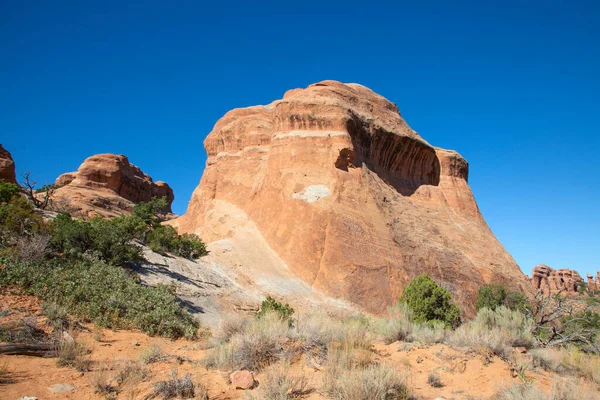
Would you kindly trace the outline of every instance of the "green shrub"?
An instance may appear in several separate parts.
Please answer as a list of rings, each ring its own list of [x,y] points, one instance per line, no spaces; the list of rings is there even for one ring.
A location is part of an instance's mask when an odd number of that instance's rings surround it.
[[[35,189],[35,193],[44,193],[50,190],[55,189],[58,187],[54,184],[46,184],[41,187],[37,189]]]
[[[0,180],[0,203],[8,203],[14,197],[18,195],[22,191],[19,185],[7,182]]]
[[[421,275],[410,282],[404,290],[400,299],[400,303],[406,303],[413,312],[413,320],[417,323],[423,323],[431,321],[438,321],[442,322],[448,326],[457,326],[460,322],[460,310],[452,300],[451,295],[447,290],[441,287],[432,279],[426,275]]]
[[[165,213],[168,206],[168,202],[166,197],[158,198],[154,197],[149,201],[138,204],[133,208],[132,212],[132,216],[136,217],[143,221],[146,225],[151,226],[156,226],[160,225],[160,219],[157,215],[161,213]]]
[[[32,205],[25,199],[21,197],[14,197],[6,204],[0,204],[0,246],[4,247],[14,245],[19,237],[31,236],[37,233],[41,233],[47,230],[46,224],[41,216],[35,213]]]
[[[290,320],[295,310],[288,304],[283,305],[270,296],[266,296],[268,297],[261,303],[260,309],[257,313],[257,317],[260,318],[269,313],[274,313],[279,316],[283,320]]]
[[[4,267],[0,269],[0,287],[18,286],[27,292],[62,306],[73,316],[111,328],[138,328],[150,335],[166,336],[174,338],[184,336],[193,337],[197,328],[197,324],[189,313],[181,308],[176,299],[172,288],[164,286],[150,287],[143,286],[123,268],[111,265],[99,260],[86,261],[78,260],[73,261],[56,259],[43,263],[28,263],[5,259],[0,262]]]
[[[122,265],[142,259],[141,248],[131,242],[139,231],[138,221],[122,216],[111,220],[95,217],[90,222],[72,219],[68,214],[61,214],[51,222],[52,234],[51,245],[55,251],[73,257],[80,257],[85,254],[94,253],[102,260],[117,265]]]
[[[524,294],[508,290],[503,285],[497,284],[488,284],[479,289],[476,307],[478,311],[483,308],[487,308],[494,311],[497,307],[504,306],[512,310],[515,310],[528,315],[531,311],[531,305]]]
[[[169,253],[189,259],[196,259],[207,254],[206,246],[197,235],[189,234],[178,235],[176,230],[172,226],[164,225],[159,225],[149,230],[146,236],[145,242],[151,250],[161,254]]]

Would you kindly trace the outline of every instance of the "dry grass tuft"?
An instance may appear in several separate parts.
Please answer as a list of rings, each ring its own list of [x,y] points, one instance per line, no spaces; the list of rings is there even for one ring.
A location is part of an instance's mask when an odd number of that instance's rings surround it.
[[[140,362],[129,361],[123,365],[119,368],[115,377],[115,380],[119,386],[124,386],[126,385],[135,386],[146,379],[148,376],[148,371],[146,367]]]
[[[552,390],[552,400],[593,400],[598,399],[598,393],[593,393],[588,389],[585,388],[576,381],[572,379],[565,379],[563,380],[557,380],[553,381]]]
[[[86,372],[90,370],[91,362],[89,358],[88,352],[85,346],[72,340],[63,340],[58,344],[56,352],[58,358],[56,362],[57,366],[62,367],[67,366],[81,372]]]
[[[410,399],[411,395],[404,383],[404,379],[399,376],[396,371],[388,366],[379,364],[369,366],[365,368],[357,368],[344,371],[334,380],[328,389],[328,393],[333,399],[340,400],[399,400]]]
[[[195,397],[195,389],[190,374],[186,374],[183,378],[179,378],[176,370],[172,370],[170,379],[165,381],[161,381],[154,384],[154,392],[145,398],[150,399],[160,397],[163,399],[180,398],[188,399]]]
[[[163,361],[167,358],[163,351],[161,347],[155,344],[147,347],[143,349],[139,357],[141,362],[144,364],[148,364]]]
[[[474,348],[483,347],[490,349],[497,355],[506,359],[511,355],[511,347],[520,346],[528,348],[532,347],[535,341],[531,333],[533,322],[518,311],[514,311],[502,306],[493,311],[486,308],[480,309],[474,320],[467,324],[462,325],[453,332],[449,337],[449,343],[457,346]]]
[[[505,389],[496,394],[492,399],[495,400],[546,400],[546,395],[535,387],[530,385],[524,384],[518,384]]]
[[[118,393],[117,387],[113,385],[109,376],[107,369],[102,369],[92,374],[91,379],[92,386],[93,386],[96,393],[106,396],[110,396]]]
[[[261,400],[286,400],[300,398],[308,393],[307,386],[307,381],[305,376],[293,377],[288,375],[289,368],[289,364],[285,363],[279,363],[269,367],[266,371],[264,378],[261,383],[258,392]]]
[[[215,368],[232,370],[237,369],[259,370],[278,361],[287,359],[293,349],[285,345],[290,343],[288,339],[293,336],[287,320],[281,319],[277,313],[267,313],[260,318],[255,319],[248,323],[243,330],[232,335],[229,341],[218,345],[210,351],[204,361],[207,368]]]
[[[380,335],[385,344],[390,344],[396,341],[402,341],[408,339],[413,330],[413,323],[412,312],[406,303],[397,303],[387,309],[387,316],[384,318],[376,320],[375,324],[376,330]]]

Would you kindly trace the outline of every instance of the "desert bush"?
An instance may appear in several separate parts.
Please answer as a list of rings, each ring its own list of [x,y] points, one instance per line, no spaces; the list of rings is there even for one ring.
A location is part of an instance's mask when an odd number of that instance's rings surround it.
[[[451,332],[444,323],[437,321],[432,321],[427,323],[414,325],[411,334],[407,337],[408,341],[413,341],[428,345],[439,343],[443,343]]]
[[[489,284],[480,288],[478,294],[476,306],[477,310],[484,308],[487,308],[493,311],[498,307],[503,306],[527,315],[533,310],[527,298],[524,294],[508,290],[503,285],[497,284]]]
[[[176,229],[168,225],[159,225],[150,229],[147,233],[144,241],[150,249],[160,254],[170,253],[174,255],[193,260],[208,254],[205,245],[196,234],[188,234],[178,235]]]
[[[572,379],[555,379],[552,383],[552,389],[551,400],[597,400],[598,396],[597,394],[579,384],[579,383]]]
[[[18,286],[29,293],[62,306],[72,315],[87,322],[94,322],[101,326],[111,328],[138,328],[148,334],[175,338],[183,336],[194,337],[198,325],[191,315],[179,305],[174,295],[173,288],[161,285],[154,287],[143,286],[125,270],[98,260],[79,260],[71,261],[56,259],[43,263],[27,263],[6,259],[2,260],[4,267],[0,269],[0,287]]]
[[[568,370],[568,367],[565,362],[566,356],[564,350],[560,350],[545,348],[536,348],[530,350],[528,353],[535,367],[540,367],[548,371],[558,373],[562,373]]]
[[[119,386],[130,384],[133,386],[146,379],[148,375],[148,371],[146,367],[139,362],[132,361],[128,361],[118,369],[115,376],[115,380]]]
[[[480,309],[474,320],[457,328],[449,337],[449,342],[454,345],[466,347],[484,347],[488,348],[498,355],[506,358],[510,353],[510,347],[521,346],[528,348],[532,347],[536,341],[531,333],[533,326],[533,321],[519,312],[511,310],[503,306],[499,306],[495,311],[486,308]]]
[[[32,205],[26,199],[17,196],[12,198],[7,204],[0,204],[0,246],[5,247],[14,245],[19,237],[32,236],[32,235],[45,233],[47,226],[42,217],[36,214]]]
[[[388,366],[384,365],[374,365],[364,368],[360,368],[343,371],[335,380],[328,393],[331,397],[337,400],[393,400],[410,399],[410,394],[404,383],[404,379],[399,376],[395,370]]]
[[[6,203],[10,202],[12,198],[19,195],[21,191],[21,189],[19,185],[7,182],[0,180],[0,203]]]
[[[73,340],[63,340],[58,343],[56,351],[58,357],[56,363],[58,367],[65,367],[67,366],[81,372],[86,372],[90,370],[91,362],[88,355],[88,352],[84,345]]]
[[[421,275],[410,282],[404,290],[400,299],[400,303],[406,303],[413,313],[413,318],[416,323],[423,323],[431,321],[440,321],[444,323],[448,326],[457,326],[460,322],[460,310],[452,300],[451,295],[448,291],[440,286],[432,279],[426,275]]]
[[[257,318],[261,318],[265,315],[270,314],[275,314],[281,319],[290,321],[292,316],[295,310],[287,304],[283,304],[278,302],[270,296],[266,296],[268,297],[262,302],[259,310],[256,314]]]
[[[44,331],[38,328],[36,320],[31,318],[23,318],[15,321],[11,321],[0,325],[0,342],[31,344],[41,342],[47,340],[47,336]]]
[[[494,400],[546,400],[546,395],[534,386],[525,384],[517,384],[502,390],[493,397]]]
[[[433,372],[429,374],[428,377],[427,383],[432,387],[437,388],[443,387],[443,382],[442,384],[441,378],[437,373]]]
[[[376,321],[376,329],[383,339],[384,343],[389,344],[397,341],[406,340],[413,331],[413,313],[406,303],[401,303],[399,302],[388,308],[386,317]]]
[[[333,318],[323,313],[304,314],[297,320],[295,333],[296,338],[299,342],[304,354],[321,362],[327,357],[328,347],[330,343],[334,341],[339,343],[343,342],[344,337],[346,336],[347,330],[341,320]]]
[[[143,349],[140,355],[140,361],[144,364],[148,364],[166,360],[166,357],[162,349],[157,345],[152,345]]]
[[[113,385],[109,376],[107,368],[104,368],[91,375],[91,378],[90,378],[92,386],[94,389],[95,393],[105,396],[105,398],[111,398],[111,395],[118,393],[118,388]]]
[[[583,377],[599,386],[600,386],[600,357],[597,355],[586,353],[576,346],[572,345],[568,347],[563,362],[569,367],[574,369]]]
[[[225,315],[221,321],[219,327],[218,332],[215,338],[218,343],[223,343],[227,342],[235,335],[243,331],[246,327],[251,321],[247,318],[239,316],[235,314]]]
[[[60,306],[55,303],[49,302],[51,303],[46,302],[42,304],[42,310],[43,314],[47,317],[49,324],[57,331],[63,331],[68,327],[69,323],[69,317],[66,309]]]
[[[137,218],[142,221],[145,225],[150,226],[159,226],[162,220],[159,216],[167,212],[168,205],[168,201],[166,197],[156,198],[158,197],[153,197],[150,201],[146,202],[142,202],[134,206],[132,212],[132,216]]]
[[[136,234],[135,227],[130,224],[131,220],[126,217],[121,217],[110,220],[97,217],[92,218],[89,222],[73,219],[68,214],[61,214],[51,222],[52,234],[51,245],[55,251],[72,257],[79,258],[85,254],[95,254],[98,258],[115,265],[122,265],[142,259],[141,248],[131,242]]]
[[[289,375],[289,364],[285,363],[278,363],[267,368],[258,390],[260,400],[284,400],[300,398],[306,393],[307,383],[305,376],[294,377]]]
[[[43,261],[48,253],[48,246],[51,238],[50,235],[43,233],[27,236],[23,236],[18,238],[16,242],[16,255],[18,259],[22,261],[35,262]]]
[[[284,344],[291,335],[289,324],[275,312],[264,313],[262,318],[257,318],[248,323],[244,330],[233,335],[229,341],[216,346],[208,354],[204,361],[206,368],[259,370],[277,361],[286,359],[291,349],[284,348]]]
[[[170,379],[158,382],[154,384],[154,392],[148,397],[151,398],[162,397],[163,399],[180,398],[195,398],[195,390],[190,373],[186,374],[183,378],[179,378],[176,370],[172,370]]]

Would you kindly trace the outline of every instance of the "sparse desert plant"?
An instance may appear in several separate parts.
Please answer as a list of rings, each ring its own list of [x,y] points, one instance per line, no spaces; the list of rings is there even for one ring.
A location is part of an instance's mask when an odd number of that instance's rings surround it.
[[[143,349],[140,355],[140,361],[144,364],[148,364],[163,361],[167,358],[162,349],[162,348],[157,345],[153,344],[153,345],[147,347]]]
[[[493,398],[495,400],[546,400],[546,395],[534,386],[525,384],[517,384],[502,390],[496,394]]]
[[[69,317],[67,312],[64,308],[60,306],[55,303],[50,302],[46,302],[42,304],[42,311],[47,318],[49,323],[54,329],[56,331],[62,331],[66,329],[69,325]]]
[[[572,379],[555,379],[552,383],[552,389],[551,400],[598,400],[598,394],[593,392],[589,389],[584,387],[580,384],[571,378]]]
[[[108,370],[104,368],[97,371],[92,374],[90,379],[95,392],[106,397],[112,397],[112,395],[118,393],[118,389],[111,382],[108,372]]]
[[[535,341],[531,333],[533,325],[533,321],[517,311],[513,311],[501,305],[494,311],[484,308],[479,311],[474,320],[457,328],[449,337],[449,342],[454,345],[465,347],[483,347],[488,348],[501,357],[507,358],[510,354],[510,348],[514,346],[532,347]]]
[[[128,385],[134,386],[146,379],[148,375],[148,371],[146,367],[140,362],[128,361],[118,369],[115,378],[115,380],[119,386]]]
[[[436,283],[433,279],[426,275],[421,275],[410,282],[404,290],[399,301],[402,303],[406,303],[413,313],[413,318],[416,323],[423,323],[431,321],[440,321],[444,323],[448,326],[454,327],[460,325],[460,310],[452,300],[450,292]]]
[[[369,319],[361,316],[356,317],[351,317],[343,321],[342,326],[342,335],[339,337],[344,347],[351,348],[370,349],[372,345],[373,341],[371,333],[371,327]]]
[[[582,351],[577,346],[570,346],[566,354],[564,362],[570,367],[575,369],[582,376],[586,379],[593,382],[600,387],[600,356],[593,354],[589,354]]]
[[[377,364],[363,368],[347,370],[341,373],[334,381],[328,392],[331,397],[337,400],[402,400],[410,398],[410,393],[404,383],[404,379],[400,377],[394,369],[386,365]]]
[[[287,338],[291,336],[288,321],[282,319],[277,312],[267,312],[261,317],[253,320],[240,332],[233,335],[229,341],[216,346],[208,354],[204,361],[207,368],[221,368],[258,370],[280,360],[284,360],[292,349],[283,348]]]
[[[223,343],[229,341],[231,337],[243,331],[250,322],[250,319],[233,314],[224,317],[219,326],[218,332],[215,338],[218,343]]]
[[[36,319],[31,318],[24,318],[13,321],[4,324],[0,324],[0,341],[10,343],[16,343],[31,344],[43,341],[47,341],[47,337],[44,331],[38,328]]]
[[[344,327],[344,323],[339,319],[333,318],[323,313],[315,313],[313,314],[307,314],[298,319],[294,333],[296,338],[299,342],[304,354],[317,360],[317,362],[321,362],[326,359],[329,344],[334,341],[342,343],[347,331]]]
[[[56,188],[55,185],[43,185],[42,188],[36,188],[37,182],[31,179],[31,172],[25,172],[23,175],[23,188],[24,192],[28,199],[34,206],[39,209],[45,209],[48,205],[53,195]],[[43,192],[43,196],[39,196],[42,194]]]
[[[432,321],[427,323],[421,324],[415,324],[412,329],[412,331],[408,338],[411,341],[413,341],[428,345],[439,343],[443,343],[451,332],[444,323],[437,321]]]
[[[38,262],[44,259],[49,252],[48,247],[51,238],[50,235],[43,233],[35,234],[29,236],[23,236],[18,238],[16,242],[16,255],[19,260],[27,262]]]
[[[413,315],[412,311],[406,303],[399,302],[387,308],[387,316],[376,321],[376,328],[378,332],[382,337],[384,343],[389,344],[398,341],[405,340],[409,337],[413,330]]]
[[[428,375],[428,379],[427,381],[430,386],[435,388],[439,388],[443,387],[443,384],[440,377],[438,373],[433,372]]]
[[[195,394],[195,388],[189,373],[181,378],[178,377],[177,370],[172,370],[170,379],[158,382],[154,384],[154,391],[147,398],[153,398],[162,397],[162,399],[181,398],[185,399],[194,398]]]
[[[70,367],[81,372],[86,372],[90,370],[91,361],[89,358],[87,349],[84,345],[73,340],[63,340],[58,343],[56,352],[58,357],[56,363],[60,367]]]
[[[284,400],[300,398],[307,392],[307,381],[304,375],[297,377],[289,376],[289,364],[285,363],[279,363],[269,367],[266,371],[263,379],[259,387],[258,392],[261,400]]]
[[[274,313],[284,320],[290,320],[295,310],[288,304],[283,304],[277,301],[270,296],[266,296],[268,297],[262,302],[259,310],[256,314],[258,318],[262,318],[265,315]]]
[[[565,363],[565,358],[567,355],[564,350],[545,348],[536,348],[530,350],[528,353],[535,367],[540,367],[548,371],[558,373],[562,373],[568,370],[568,367]]]

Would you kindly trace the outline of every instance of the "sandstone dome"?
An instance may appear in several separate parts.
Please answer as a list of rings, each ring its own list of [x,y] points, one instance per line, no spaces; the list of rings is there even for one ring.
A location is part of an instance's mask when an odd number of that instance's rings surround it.
[[[364,86],[324,80],[303,89],[290,90],[281,99],[266,105],[231,110],[219,120],[203,143],[208,156],[204,173],[184,215],[170,222],[182,233],[193,231],[209,243],[225,239],[245,240],[244,227],[251,225],[269,249],[279,255],[282,265],[313,288],[331,297],[341,299],[370,312],[378,313],[397,300],[406,284],[418,275],[426,273],[448,289],[468,315],[473,315],[478,287],[490,282],[500,283],[519,291],[531,291],[531,285],[516,263],[491,232],[480,212],[468,184],[469,163],[457,152],[433,147],[411,128],[402,118],[396,105]]]

